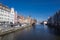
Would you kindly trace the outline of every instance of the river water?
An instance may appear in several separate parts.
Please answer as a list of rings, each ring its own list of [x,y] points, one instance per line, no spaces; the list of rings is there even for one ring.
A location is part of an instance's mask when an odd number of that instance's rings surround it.
[[[56,28],[49,27],[45,25],[36,25],[36,26],[25,28],[16,32],[11,33],[1,36],[0,35],[0,40],[60,40],[60,30],[59,30]]]

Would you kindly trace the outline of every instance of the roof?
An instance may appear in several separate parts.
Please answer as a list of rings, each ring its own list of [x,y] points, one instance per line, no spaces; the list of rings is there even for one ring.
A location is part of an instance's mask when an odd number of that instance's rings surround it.
[[[0,2],[0,6],[4,7],[8,9],[11,9],[9,7],[1,3]]]

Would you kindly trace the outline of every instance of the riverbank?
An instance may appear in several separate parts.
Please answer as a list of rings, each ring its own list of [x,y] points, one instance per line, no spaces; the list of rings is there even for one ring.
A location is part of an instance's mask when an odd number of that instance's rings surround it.
[[[8,29],[7,28],[5,29],[1,29],[0,27],[0,36],[4,35],[17,31],[25,28],[31,26],[29,25],[21,26],[17,25],[19,26],[12,27]]]

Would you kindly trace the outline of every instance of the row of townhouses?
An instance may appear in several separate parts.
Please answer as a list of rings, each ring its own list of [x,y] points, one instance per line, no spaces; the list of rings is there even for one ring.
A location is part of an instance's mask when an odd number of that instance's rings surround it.
[[[8,6],[6,6],[0,3],[0,23],[14,23],[14,17],[15,13],[14,8],[8,8]]]
[[[32,19],[29,15],[28,17],[18,16],[17,20],[18,19],[17,23],[18,22],[23,24],[24,23],[32,24],[37,22],[37,20],[36,19]]]
[[[14,8],[10,8],[7,6],[0,3],[0,23],[10,23],[8,24],[13,23],[14,24],[15,23],[19,23],[17,22],[22,23],[33,23],[35,21],[30,17],[28,16],[26,19],[24,16],[18,15],[16,11],[15,12]]]
[[[48,24],[58,26],[60,26],[60,10],[58,11],[52,16],[48,18]]]

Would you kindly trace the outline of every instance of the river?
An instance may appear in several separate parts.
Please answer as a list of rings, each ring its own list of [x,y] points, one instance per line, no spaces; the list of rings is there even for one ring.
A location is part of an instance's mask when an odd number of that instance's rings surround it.
[[[0,35],[0,40],[60,40],[60,30],[59,30],[56,28],[49,27],[45,25],[35,25],[37,26],[30,27],[23,29],[20,30],[16,32],[11,33],[1,36]]]

